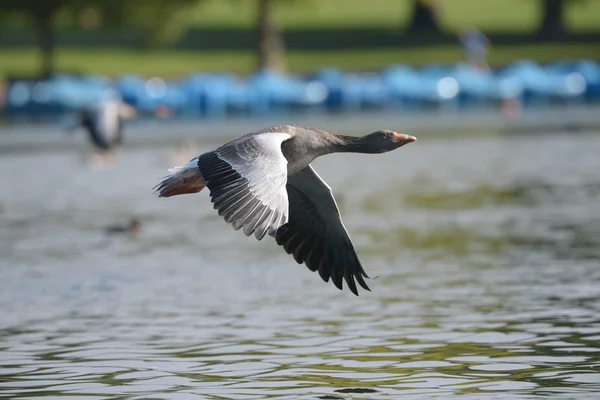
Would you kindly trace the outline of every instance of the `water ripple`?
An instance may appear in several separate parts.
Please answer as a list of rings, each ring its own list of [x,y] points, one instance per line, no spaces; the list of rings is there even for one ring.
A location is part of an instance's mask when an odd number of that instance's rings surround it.
[[[374,277],[373,292],[356,297],[337,290],[291,260],[274,243],[243,238],[217,218],[205,197],[192,196],[165,202],[154,199],[148,190],[164,172],[151,149],[129,149],[115,170],[93,171],[77,168],[73,155],[35,153],[35,164],[27,153],[0,159],[1,198],[0,243],[0,397],[27,399],[66,397],[73,399],[353,399],[410,398],[477,399],[590,398],[600,396],[600,272],[598,268],[600,220],[598,172],[600,143],[596,135],[562,136],[420,141],[414,151],[375,157],[361,164],[361,174],[377,177],[380,171],[395,171],[401,159],[405,178],[355,181],[355,155],[320,159],[315,167],[343,198],[342,211],[365,266]],[[141,237],[108,238],[102,227],[135,214],[145,223]],[[19,180],[10,171],[17,161],[22,167]],[[24,177],[32,184],[27,191],[21,190]]]

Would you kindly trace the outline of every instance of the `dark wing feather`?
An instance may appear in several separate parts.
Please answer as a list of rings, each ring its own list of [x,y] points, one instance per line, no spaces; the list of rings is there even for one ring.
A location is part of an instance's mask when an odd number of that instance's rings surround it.
[[[364,290],[370,290],[364,279],[368,277],[359,260],[350,238],[343,224],[330,188],[316,173],[309,165],[304,169],[288,177],[287,189],[289,202],[289,218],[288,223],[280,227],[275,234],[276,241],[299,263],[304,263],[312,271],[317,271],[325,282],[332,280],[336,287],[342,289],[344,279],[353,294],[358,295],[355,279]]]
[[[123,144],[123,121],[120,117],[117,122],[116,131],[116,135],[115,137],[114,144],[119,146]]]
[[[258,135],[250,135],[223,146],[215,151],[204,154],[199,157],[198,166],[210,192],[211,199],[217,212],[237,230],[242,229],[247,236],[254,234],[259,241],[268,233],[274,234],[277,228],[287,222],[288,210],[287,192],[285,186],[287,179],[287,161],[281,151],[281,143],[291,136],[284,133],[271,132]]]

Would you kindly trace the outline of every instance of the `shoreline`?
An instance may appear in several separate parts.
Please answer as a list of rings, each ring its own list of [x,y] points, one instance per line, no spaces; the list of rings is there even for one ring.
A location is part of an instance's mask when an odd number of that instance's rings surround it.
[[[266,126],[282,124],[298,124],[310,126],[334,132],[355,135],[363,134],[379,129],[391,129],[406,133],[430,136],[444,136],[450,134],[463,134],[473,135],[591,131],[600,130],[600,105],[568,105],[524,110],[520,115],[508,116],[494,110],[456,111],[452,110],[407,112],[364,112],[349,114],[332,114],[318,113],[299,115],[281,115],[269,117],[247,117],[207,120],[200,119],[186,120],[182,119],[164,120],[136,120],[126,125],[124,147],[136,147],[169,145],[185,139],[193,139],[199,141],[219,141],[231,139]],[[88,147],[87,135],[82,131],[72,135],[65,134],[63,124],[56,123],[48,124],[16,123],[10,126],[0,127],[0,153],[23,150],[69,150]]]

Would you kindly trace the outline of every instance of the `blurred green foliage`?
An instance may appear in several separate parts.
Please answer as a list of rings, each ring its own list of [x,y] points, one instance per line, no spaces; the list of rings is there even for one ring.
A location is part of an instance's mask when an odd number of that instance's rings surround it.
[[[59,48],[56,53],[57,70],[101,74],[112,77],[127,73],[174,78],[194,72],[202,71],[206,72],[225,71],[243,75],[253,72],[257,64],[255,54],[250,51],[194,51],[159,49],[133,51],[126,49],[99,49]],[[462,60],[462,55],[457,45],[442,45],[425,47],[321,51],[288,51],[286,57],[289,73],[307,73],[324,66],[338,67],[348,71],[376,70],[394,63],[410,64],[416,66],[420,66],[430,63],[450,63]],[[494,47],[489,58],[491,65],[501,65],[519,59],[532,59],[541,62],[548,62],[563,59],[576,59],[595,58],[599,55],[597,43],[579,44],[567,44],[513,45]],[[38,50],[31,48],[23,49],[0,49],[0,75],[25,74],[33,74],[38,68]]]
[[[106,22],[121,18],[114,14],[113,3],[126,10],[119,16],[131,18],[128,23],[146,25],[150,23],[165,23],[170,13],[182,13],[185,18],[172,22],[179,28],[253,28],[256,20],[256,0],[123,0],[64,0],[69,3],[79,3],[78,7],[63,7],[58,11],[56,21],[58,27],[70,27],[78,25],[73,12],[85,8],[98,8],[107,14]],[[411,0],[370,0],[366,8],[364,0],[278,0],[274,13],[284,29],[309,28],[327,29],[375,27],[393,30],[402,30],[408,25],[411,14]],[[538,2],[534,0],[447,0],[442,2],[440,21],[445,31],[454,32],[465,25],[473,25],[485,31],[512,33],[533,33],[541,19]],[[593,31],[600,29],[600,0],[575,1],[565,9],[565,18],[567,26],[572,32]],[[27,25],[27,20],[21,16],[13,14],[8,18],[0,19],[2,27],[15,27]],[[29,1],[41,4],[47,1],[27,0],[23,2],[16,0],[0,0],[0,11],[13,3],[20,7]],[[166,9],[168,14],[156,13],[152,10]],[[181,5],[190,7],[181,10]]]
[[[403,30],[410,23],[412,0],[370,0],[367,7],[364,0],[327,0],[303,2],[305,1],[282,1],[275,10],[276,15],[285,29],[306,28],[330,29],[349,28],[386,28],[392,30]],[[530,33],[534,32],[541,17],[537,1],[517,0],[445,0],[441,4],[440,22],[445,30],[453,32],[466,25],[473,25],[485,31],[516,33]],[[256,17],[255,2],[250,0],[208,0],[194,6],[191,12],[191,27],[253,27]],[[600,1],[574,2],[566,11],[565,16],[568,27],[573,31],[587,31],[600,29]]]
[[[57,70],[87,73],[98,73],[112,76],[128,72],[146,75],[177,76],[194,71],[224,70],[243,74],[251,72],[260,64],[250,47],[234,51],[190,51],[155,49],[149,52],[104,48],[91,50],[71,48],[54,51],[52,33],[43,19],[51,21],[53,27],[71,29],[69,35],[77,35],[77,29],[101,32],[94,40],[101,40],[102,32],[116,31],[125,33],[143,49],[157,44],[168,45],[176,43],[178,38],[189,29],[245,29],[252,36],[259,20],[256,0],[0,0],[0,23],[3,28],[23,28],[35,20],[38,26],[47,26],[38,37],[45,71]],[[370,0],[367,5],[363,0],[266,0],[271,6],[270,18],[278,28],[269,30],[278,34],[280,25],[284,30],[303,29],[337,30],[368,29],[389,30],[388,47],[409,25],[415,0]],[[299,50],[286,53],[287,69],[292,72],[307,72],[323,66],[332,66],[351,71],[376,69],[393,63],[420,65],[433,62],[444,63],[460,61],[462,57],[456,44],[417,46],[413,48],[378,48],[375,38],[373,45],[354,50],[316,51]],[[461,28],[472,25],[486,32],[533,34],[540,25],[542,14],[539,1],[507,0],[486,1],[474,0],[447,0],[440,2],[439,21],[445,33],[451,37]],[[501,45],[494,42],[489,60],[492,65],[504,64],[519,58],[528,58],[543,62],[573,58],[599,59],[598,44],[589,42],[569,44]],[[591,32],[600,29],[600,1],[565,1],[564,14],[566,28],[571,32]],[[0,50],[0,75],[10,75],[16,72],[20,75],[34,74],[38,69],[33,50],[13,48]],[[285,46],[274,40],[267,50],[282,53]],[[263,51],[260,60],[269,60],[264,48],[255,46]],[[192,48],[195,40],[208,40],[205,35],[200,39],[192,36]]]
[[[0,5],[0,14],[4,20],[13,16],[20,16],[30,23],[38,33],[38,39],[42,57],[41,76],[47,76],[54,72],[54,56],[56,20],[60,12],[63,18],[70,17],[73,22],[78,21],[83,29],[94,29],[100,26],[121,26],[140,27],[145,34],[141,41],[146,45],[177,38],[188,26],[186,19],[190,14],[185,12],[186,8],[197,3],[201,0],[146,0],[142,1],[134,0],[1,0]],[[85,18],[85,11],[94,13],[91,18]]]
[[[188,7],[200,5],[203,0],[53,0],[0,0],[0,15],[3,26],[16,26],[28,24],[37,24],[35,16],[42,15],[51,20],[54,27],[77,26],[86,29],[135,27],[145,30],[153,40],[163,41],[176,39],[177,35],[185,31],[193,20],[193,14]],[[82,26],[85,22],[86,15],[95,19],[90,26]]]

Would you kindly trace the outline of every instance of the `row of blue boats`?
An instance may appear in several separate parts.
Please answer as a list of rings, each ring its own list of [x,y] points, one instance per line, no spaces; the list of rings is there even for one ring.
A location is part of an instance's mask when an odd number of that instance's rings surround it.
[[[347,73],[335,68],[325,68],[306,76],[279,74],[267,71],[259,71],[244,78],[228,73],[196,73],[178,80],[169,81],[158,77],[147,78],[135,75],[126,75],[114,80],[99,76],[78,76],[58,74],[45,81],[12,81],[6,89],[3,113],[8,116],[61,114],[96,107],[108,98],[120,98],[143,113],[155,113],[157,109],[165,109],[174,115],[198,117],[216,117],[240,114],[261,115],[307,110],[352,111],[368,109],[417,109],[431,107],[461,108],[468,107],[488,107],[509,100],[517,100],[526,107],[554,102],[584,103],[600,101],[600,63],[589,60],[577,60],[541,65],[532,61],[517,61],[498,70],[481,70],[467,64],[443,65],[431,65],[418,69],[405,65],[393,65],[377,72],[365,73]]]

